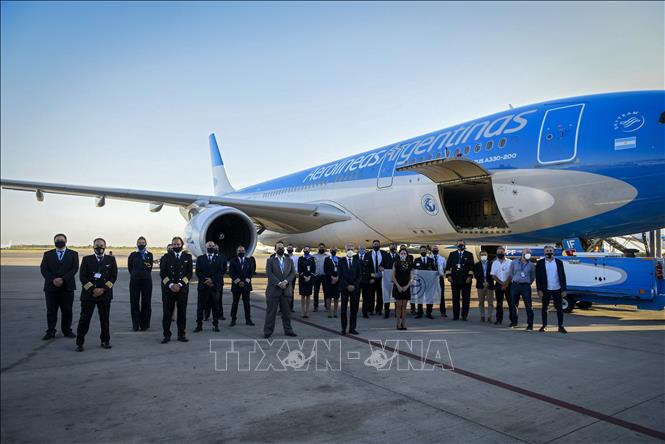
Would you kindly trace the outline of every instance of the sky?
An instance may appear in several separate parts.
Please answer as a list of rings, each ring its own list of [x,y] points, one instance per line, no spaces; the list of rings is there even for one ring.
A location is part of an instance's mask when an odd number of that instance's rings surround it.
[[[283,3],[143,2],[1,2],[0,81],[0,171],[2,178],[206,194],[213,194],[207,134],[216,132],[231,184],[239,188],[492,113],[550,99],[605,92],[665,88],[664,2],[516,3],[353,2]],[[174,207],[150,214],[146,204],[108,200],[104,208],[95,208],[92,198],[49,195],[39,204],[32,193],[1,190],[1,243],[51,243],[55,232],[67,232],[71,244],[89,244],[94,237],[104,236],[111,245],[133,245],[139,234],[147,236],[149,244],[165,245],[173,235],[181,235],[186,223]]]

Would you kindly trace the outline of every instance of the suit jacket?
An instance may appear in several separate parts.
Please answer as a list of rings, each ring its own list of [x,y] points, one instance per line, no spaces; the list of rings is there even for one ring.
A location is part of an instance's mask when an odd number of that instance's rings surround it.
[[[490,261],[487,261],[486,264],[487,272],[483,273],[482,261],[479,261],[474,264],[473,272],[476,280],[476,288],[480,289],[485,287],[482,285],[487,281],[489,290],[494,290],[494,280],[491,275],[491,271],[492,265]]]
[[[399,255],[396,251],[393,257],[393,253],[387,253],[385,254],[383,267],[386,269],[392,269],[394,264],[394,263],[399,261]]]
[[[229,274],[232,282],[231,287],[232,292],[251,291],[253,290],[251,279],[255,273],[255,262],[249,257],[243,258],[242,265],[240,258],[236,257],[229,262]],[[239,285],[234,282],[237,278],[246,283],[244,287],[239,287]],[[248,283],[246,280],[247,279],[251,280]]]
[[[196,275],[198,279],[198,290],[204,290],[210,288],[202,282],[207,278],[211,278],[213,282],[215,290],[220,291],[223,286],[223,277],[226,272],[227,264],[226,257],[222,254],[214,254],[213,257],[212,262],[208,260],[208,256],[207,253],[197,257],[196,262]]]
[[[291,297],[293,293],[292,283],[296,275],[295,267],[291,258],[285,254],[283,256],[283,270],[281,270],[278,256],[268,258],[266,265],[266,274],[268,280],[266,290],[266,297],[278,297],[283,295]],[[276,285],[283,281],[287,281],[288,283],[287,287],[283,289]]]
[[[433,259],[429,257],[424,257],[420,256],[415,258],[414,263],[414,269],[419,270],[423,270],[436,271],[437,267]]]
[[[366,252],[361,260],[359,253],[354,256],[354,260],[357,260],[360,268],[360,284],[368,284],[371,278],[372,278],[370,270],[371,264],[371,254],[368,252]]]
[[[308,277],[312,276],[316,274],[316,262],[314,257],[310,254],[308,257],[302,256],[298,258],[297,266],[298,274],[301,278],[304,277]]]
[[[130,278],[139,279],[143,278],[147,279],[151,278],[151,273],[153,266],[153,254],[149,251],[145,251],[144,259],[139,251],[134,251],[129,256],[127,262],[128,270],[130,274]]]
[[[115,257],[110,255],[104,255],[100,262],[95,254],[86,256],[82,259],[79,276],[82,284],[81,300],[110,300],[113,296],[113,286],[117,278],[118,271]],[[95,298],[92,293],[95,288],[101,288],[105,290],[103,295]]]
[[[536,281],[537,291],[543,291],[547,290],[548,281],[547,280],[547,274],[545,264],[545,258],[539,260],[536,264]],[[567,291],[567,284],[564,266],[561,260],[555,258],[561,291]]]
[[[48,251],[44,252],[40,267],[41,273],[45,280],[43,290],[46,291],[74,291],[76,287],[75,275],[79,269],[79,259],[78,254],[75,250],[66,249],[62,262],[58,260],[56,248]],[[65,281],[61,287],[56,287],[52,282],[54,279],[60,277]]]
[[[179,294],[187,294],[189,289],[189,283],[193,274],[193,262],[191,254],[185,251],[181,251],[180,259],[177,258],[175,252],[171,251],[163,256],[160,262],[160,276],[162,280],[162,286],[165,291],[169,291],[169,284],[179,284],[182,288]]]
[[[367,265],[368,270],[366,271],[370,274],[370,279],[381,279],[383,276],[375,276],[376,273],[381,273],[374,262],[373,257],[374,252],[375,251],[371,250],[366,253],[365,258]],[[379,249],[380,260],[378,265],[383,268],[387,270],[391,269],[393,261],[390,257],[389,253]]]
[[[461,260],[459,251],[454,251],[450,253],[446,263],[445,277],[452,276],[453,285],[465,285],[468,278],[473,278],[473,271],[474,261],[473,254],[467,251],[462,251]]]
[[[340,258],[339,263],[339,277],[340,291],[345,293],[347,285],[354,285],[354,292],[358,292],[361,278],[361,273],[360,260],[356,257],[352,257],[351,262],[351,267],[349,267],[348,260],[347,258]]]

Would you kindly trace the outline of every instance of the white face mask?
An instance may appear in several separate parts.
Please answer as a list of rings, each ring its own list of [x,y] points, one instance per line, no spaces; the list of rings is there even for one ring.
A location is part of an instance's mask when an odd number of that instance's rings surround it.
[[[486,262],[487,260],[487,256],[481,256],[480,258],[482,262]]]
[[[530,260],[531,256],[531,254],[530,253],[526,253],[525,255],[524,253],[524,257],[526,260]]]
[[[346,254],[347,258],[352,258],[354,254],[353,250],[348,250]]]
[[[400,254],[400,258],[403,260],[406,260],[407,256],[406,254]]]

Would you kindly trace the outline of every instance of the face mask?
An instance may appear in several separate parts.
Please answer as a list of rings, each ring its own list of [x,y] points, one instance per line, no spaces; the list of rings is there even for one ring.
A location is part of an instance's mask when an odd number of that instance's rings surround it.
[[[420,253],[422,257],[424,257],[428,254],[426,252],[422,252]]]
[[[320,248],[318,250],[319,255],[320,254],[324,254],[325,250],[326,249]]]
[[[294,250],[292,249],[287,249],[287,253],[290,255],[292,254]]]
[[[380,250],[380,246],[373,246],[373,250],[378,252]]]
[[[330,252],[332,256],[336,256],[337,252],[337,250],[333,250],[335,249],[331,250]]]
[[[177,247],[173,246],[175,247],[172,247],[172,251],[176,252],[174,253],[179,253],[181,252],[183,248],[181,246]]]
[[[553,253],[547,253],[545,254],[547,258],[551,258],[553,257]]]
[[[310,252],[309,250],[305,250],[304,253],[305,256],[309,256]]]
[[[361,249],[360,251],[359,249],[359,254],[363,255],[367,252],[366,251],[365,249]]]
[[[531,254],[530,253],[526,253],[525,255],[524,253],[524,259],[529,260],[531,258]]]
[[[403,259],[403,261],[407,259],[407,254],[405,253],[402,254],[401,252],[400,257],[402,261]]]
[[[137,247],[139,251],[143,251],[146,247],[146,245],[144,244],[138,244]]]
[[[55,241],[55,244],[56,248],[61,249],[65,247],[66,243],[65,241]]]
[[[237,256],[240,258],[243,258],[245,256],[245,252],[240,252],[238,254],[237,252]]]
[[[393,254],[394,253],[396,252],[396,247],[391,247],[390,250]]]
[[[100,255],[104,253],[105,249],[104,247],[95,247],[94,249],[95,253],[99,254]]]
[[[280,256],[282,256],[284,253],[284,248],[279,248],[276,250],[276,254]]]
[[[501,253],[497,254],[497,256],[499,259],[503,259],[505,256],[505,254],[504,253]]]
[[[440,250],[433,250],[433,255],[438,255],[439,251]]]
[[[208,249],[207,247],[207,251],[209,254],[213,254],[215,252],[215,248],[213,247],[209,247]]]
[[[480,258],[482,262],[486,262],[487,260],[487,256],[483,256],[485,255],[481,256]]]
[[[349,258],[353,257],[354,253],[353,250],[348,250],[346,254],[347,258]]]
[[[465,250],[465,245],[459,245],[457,246],[458,250],[462,251]]]

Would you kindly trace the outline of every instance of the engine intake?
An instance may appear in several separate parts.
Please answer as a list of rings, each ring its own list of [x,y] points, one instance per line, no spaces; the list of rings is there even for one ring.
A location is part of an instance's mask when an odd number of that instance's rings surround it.
[[[235,256],[237,247],[241,245],[245,247],[247,255],[251,255],[256,247],[257,239],[256,228],[252,220],[243,212],[235,208],[219,206],[204,207],[191,218],[185,229],[185,239],[187,248],[197,256],[203,254],[206,250],[205,244],[209,241],[215,242],[219,247],[220,251],[228,258]]]

